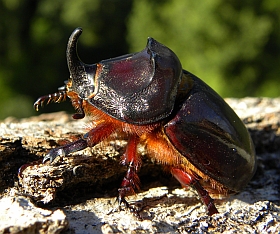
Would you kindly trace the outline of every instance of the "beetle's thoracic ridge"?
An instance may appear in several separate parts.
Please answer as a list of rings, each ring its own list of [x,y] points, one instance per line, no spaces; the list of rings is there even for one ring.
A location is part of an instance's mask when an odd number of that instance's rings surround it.
[[[77,51],[77,41],[82,32],[82,28],[76,28],[70,37],[67,48],[67,60],[70,73],[70,77],[64,89],[52,95],[47,95],[40,98],[33,105],[37,108],[46,100],[60,102],[67,94],[78,113],[72,116],[77,119],[82,118],[86,115],[91,116],[94,127],[79,140],[58,148],[51,150],[44,159],[52,161],[58,156],[63,156],[82,149],[93,146],[102,141],[126,135],[129,139],[126,151],[121,159],[122,164],[128,166],[128,171],[121,184],[118,201],[129,207],[125,197],[135,192],[139,187],[139,179],[137,173],[141,166],[141,159],[137,152],[137,146],[140,144],[146,146],[147,154],[165,166],[183,186],[191,186],[198,192],[210,215],[218,212],[211,197],[223,197],[230,193],[238,192],[247,184],[254,174],[256,167],[256,161],[254,149],[249,133],[242,122],[235,113],[217,93],[197,77],[182,69],[181,64],[175,53],[152,38],[148,38],[148,42],[146,48],[140,52],[102,61],[91,66],[80,61]]]

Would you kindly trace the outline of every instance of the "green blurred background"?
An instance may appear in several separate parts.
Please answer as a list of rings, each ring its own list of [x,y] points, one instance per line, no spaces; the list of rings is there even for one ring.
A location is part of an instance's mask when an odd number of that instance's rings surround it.
[[[273,97],[280,96],[279,80],[280,68],[280,1],[272,0],[261,1],[257,0],[252,1],[232,0],[228,1],[218,0],[199,1],[183,0],[65,0],[0,0],[0,120],[9,116],[24,117],[37,114],[33,108],[33,102],[40,96],[55,92],[68,78],[68,71],[66,63],[65,52],[68,39],[75,27],[82,27],[84,31],[79,41],[79,54],[82,60],[87,63],[95,63],[101,60],[132,52],[140,51],[145,47],[148,36],[153,37],[173,50],[179,57],[184,68],[198,76],[211,86],[224,97],[264,96]],[[62,110],[68,110],[74,112],[69,102],[59,105],[55,104],[47,106],[39,113]]]

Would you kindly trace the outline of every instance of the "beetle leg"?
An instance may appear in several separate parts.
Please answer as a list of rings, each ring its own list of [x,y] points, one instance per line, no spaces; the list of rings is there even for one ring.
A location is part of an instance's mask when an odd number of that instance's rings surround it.
[[[49,153],[44,157],[43,162],[44,163],[48,160],[50,160],[50,162],[53,162],[56,157],[60,156],[64,156],[70,154],[70,153],[78,151],[84,149],[88,147],[88,144],[86,140],[84,139],[79,139],[79,140],[72,142],[63,146],[58,147],[49,151]]]
[[[192,185],[193,189],[194,187],[196,191],[197,191],[201,198],[201,199],[206,206],[208,211],[208,214],[211,216],[216,213],[218,213],[218,211],[214,204],[214,202],[213,200],[208,193],[202,186],[199,182],[200,181],[195,181]]]
[[[128,169],[126,174],[122,181],[121,186],[118,190],[119,191],[118,202],[120,207],[122,202],[123,203],[125,204],[128,209],[129,207],[131,211],[136,212],[129,205],[127,201],[125,200],[125,196],[131,195],[135,194],[135,189],[139,189],[140,187],[140,181],[138,176],[137,173],[141,165],[141,160],[138,154],[137,153],[137,146],[139,141],[138,137],[134,136],[132,136],[129,140],[126,149],[126,151],[122,158],[121,163],[121,164],[126,165],[128,165]]]
[[[106,138],[112,133],[114,129],[112,125],[106,123],[102,123],[97,126],[84,135],[84,137],[76,141],[70,143],[63,146],[58,147],[49,151],[49,153],[44,157],[43,162],[44,164],[49,159],[51,163],[56,157],[61,156],[65,156],[69,154],[74,152],[79,151],[88,147],[91,147],[95,145]]]
[[[177,168],[173,168],[172,167],[171,172],[176,179],[180,182],[183,187],[190,186],[194,188],[198,193],[201,198],[201,199],[206,206],[208,211],[208,215],[212,215],[219,212],[218,211],[215,206],[213,200],[209,195],[207,191],[203,188],[199,182],[199,177],[198,179],[196,175],[193,175],[189,173],[187,173],[180,169]]]

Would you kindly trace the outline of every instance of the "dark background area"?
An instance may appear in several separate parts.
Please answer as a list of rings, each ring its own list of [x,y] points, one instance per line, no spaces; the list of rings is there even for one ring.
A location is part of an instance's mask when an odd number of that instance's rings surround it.
[[[9,116],[26,117],[36,114],[32,104],[40,96],[54,92],[67,80],[69,75],[66,63],[65,51],[69,36],[76,27],[83,27],[83,33],[79,40],[78,48],[81,59],[86,63],[95,63],[101,60],[118,56],[127,53],[141,51],[145,46],[148,35],[153,37],[173,50],[179,57],[184,68],[198,76],[211,86],[224,97],[264,96],[275,97],[280,95],[279,81],[280,67],[280,2],[274,0],[258,1],[234,1],[210,0],[206,2],[154,0],[131,1],[127,0],[39,0],[0,0],[0,120]],[[39,113],[62,110],[68,110],[74,112],[69,102],[59,105],[55,104],[47,106]]]

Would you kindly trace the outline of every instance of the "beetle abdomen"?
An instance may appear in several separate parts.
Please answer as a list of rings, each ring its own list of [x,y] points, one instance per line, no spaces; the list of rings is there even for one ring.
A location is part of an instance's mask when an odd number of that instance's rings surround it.
[[[243,123],[235,113],[225,102],[220,96],[201,80],[188,72],[184,71],[183,79],[193,79],[193,88],[188,93],[186,98],[182,104],[181,109],[176,113],[175,117],[164,126],[165,132],[171,142],[180,153],[191,163],[202,172],[234,191],[238,191],[247,184],[252,177],[255,171],[255,153],[251,138]]]

